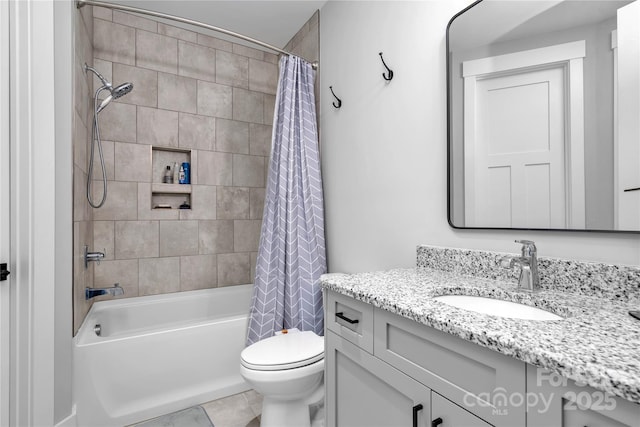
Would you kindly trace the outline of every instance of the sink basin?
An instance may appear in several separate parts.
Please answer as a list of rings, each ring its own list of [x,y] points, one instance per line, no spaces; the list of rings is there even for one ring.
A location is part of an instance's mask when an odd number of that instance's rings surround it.
[[[483,297],[462,295],[445,295],[443,296],[435,297],[434,300],[459,308],[480,313],[509,318],[544,321],[549,320],[562,320],[562,317],[548,311],[534,307],[513,302]]]

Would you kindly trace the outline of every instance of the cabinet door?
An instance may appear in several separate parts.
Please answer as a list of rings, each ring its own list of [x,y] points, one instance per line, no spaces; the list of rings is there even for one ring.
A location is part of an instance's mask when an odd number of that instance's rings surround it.
[[[380,309],[374,309],[374,355],[465,409],[493,425],[501,427],[524,427],[526,422],[525,404],[521,401],[525,395],[525,363],[441,331],[426,326]]]
[[[527,427],[545,427],[549,426],[570,427],[640,427],[640,405],[584,385],[580,385],[548,370],[527,365]]]
[[[412,426],[426,427],[430,426],[430,389],[391,367],[353,344],[330,331],[326,331],[326,349],[325,353],[326,369],[326,387],[327,427],[383,427]],[[415,407],[416,423],[413,423]]]
[[[431,405],[432,414],[431,417],[434,420],[432,425],[438,425],[441,427],[488,427],[492,426],[469,412],[434,392],[432,392]],[[440,424],[436,420],[438,419],[442,420]]]

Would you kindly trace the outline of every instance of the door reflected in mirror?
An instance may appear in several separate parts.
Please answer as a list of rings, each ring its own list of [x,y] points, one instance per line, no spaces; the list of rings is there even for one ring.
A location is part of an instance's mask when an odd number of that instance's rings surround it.
[[[640,187],[640,35],[640,4],[636,1],[497,1],[486,0],[476,3],[452,19],[447,32],[448,65],[449,221],[456,228],[496,228],[617,231],[640,231],[640,191],[625,191]]]

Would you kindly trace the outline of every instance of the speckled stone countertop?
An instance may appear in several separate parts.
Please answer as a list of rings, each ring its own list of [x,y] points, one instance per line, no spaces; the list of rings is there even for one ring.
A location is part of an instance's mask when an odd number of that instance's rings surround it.
[[[531,293],[517,291],[517,281],[512,272],[493,268],[495,261],[506,254],[420,246],[418,250],[418,268],[355,274],[325,274],[321,279],[323,288],[340,293],[531,364],[552,370],[564,376],[640,404],[640,322],[629,315],[628,310],[640,310],[640,268],[547,259],[540,259],[541,292]],[[433,300],[436,296],[452,294],[491,297],[539,307],[565,317],[557,321],[531,321],[487,315],[461,309]]]

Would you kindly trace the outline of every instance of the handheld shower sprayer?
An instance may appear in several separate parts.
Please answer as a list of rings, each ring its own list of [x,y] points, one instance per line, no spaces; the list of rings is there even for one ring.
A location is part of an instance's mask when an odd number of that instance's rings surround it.
[[[133,88],[133,84],[129,82],[119,85],[114,88],[112,84],[94,68],[89,66],[85,62],[84,67],[85,72],[90,71],[95,74],[98,79],[102,82],[103,86],[96,91],[96,98],[100,91],[107,89],[111,94],[101,101],[101,102],[97,109],[97,113],[101,112],[113,99],[117,99],[131,92]]]
[[[102,206],[106,200],[107,194],[107,180],[101,141],[100,137],[98,115],[112,100],[117,99],[131,92],[133,88],[133,84],[129,82],[121,84],[115,87],[103,76],[96,70],[84,63],[84,72],[90,71],[102,82],[102,86],[95,91],[94,102],[94,116],[92,128],[91,151],[87,176],[87,189],[86,193],[87,199],[91,207],[98,208]],[[102,200],[98,203],[94,203],[92,191],[94,152],[95,145],[97,145],[101,164],[103,189]],[[103,90],[108,90],[110,94],[98,104],[98,96]]]

